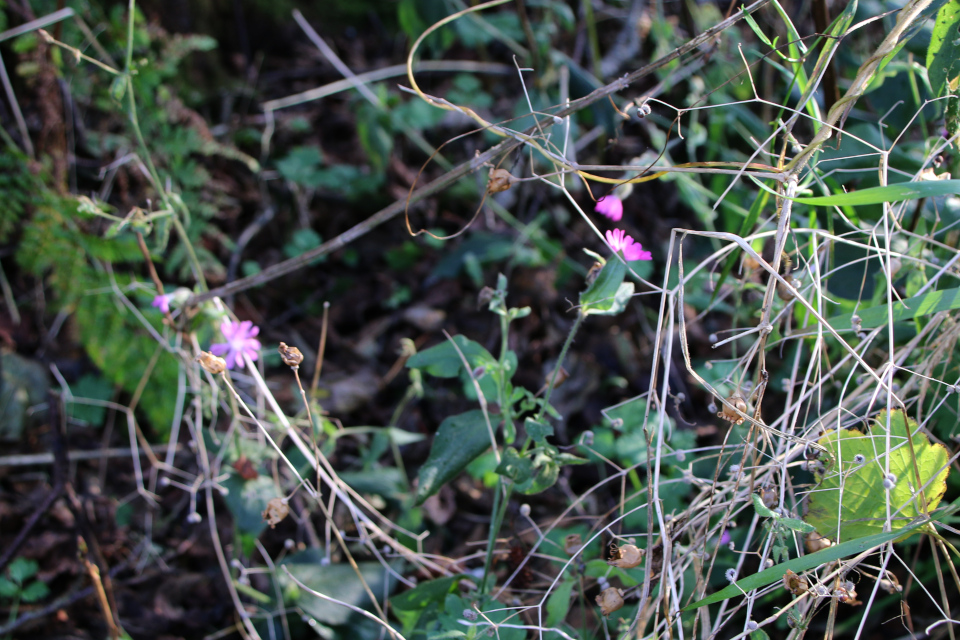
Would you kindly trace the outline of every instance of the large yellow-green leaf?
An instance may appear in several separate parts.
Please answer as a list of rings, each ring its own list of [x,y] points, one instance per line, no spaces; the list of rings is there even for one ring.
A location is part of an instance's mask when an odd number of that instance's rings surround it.
[[[811,493],[805,518],[822,536],[835,540],[849,540],[883,532],[886,519],[888,499],[893,532],[903,527],[919,515],[932,511],[943,497],[946,487],[948,453],[943,445],[933,444],[901,410],[894,410],[889,415],[889,450],[887,411],[881,412],[867,434],[854,430],[831,431],[818,441],[830,454],[833,460],[822,474],[818,474],[819,483]],[[888,457],[890,476],[885,471]]]

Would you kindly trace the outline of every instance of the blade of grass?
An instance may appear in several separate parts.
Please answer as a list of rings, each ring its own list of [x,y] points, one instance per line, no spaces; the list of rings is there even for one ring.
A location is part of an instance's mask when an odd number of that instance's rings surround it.
[[[731,598],[765,586],[782,579],[787,569],[799,573],[842,558],[862,553],[904,536],[904,534],[929,524],[929,520],[921,519],[905,527],[892,531],[852,540],[782,563],[746,577],[705,598],[688,605],[681,609],[681,613]]]

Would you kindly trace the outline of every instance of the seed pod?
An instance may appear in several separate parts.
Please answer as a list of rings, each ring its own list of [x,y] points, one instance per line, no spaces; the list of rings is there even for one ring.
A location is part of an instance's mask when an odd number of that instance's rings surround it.
[[[565,537],[564,544],[564,550],[568,555],[573,556],[580,552],[584,546],[583,543],[581,534],[578,534],[570,534]]]
[[[759,494],[762,502],[768,509],[774,509],[779,506],[779,493],[776,487],[768,485],[765,485],[759,489]]]
[[[289,513],[289,508],[286,499],[277,497],[268,501],[267,507],[262,513],[262,517],[272,529],[286,517]]]
[[[607,564],[615,567],[625,569],[637,567],[643,561],[646,551],[637,547],[632,544],[628,544],[619,547],[616,545],[611,545],[611,557]]]
[[[794,595],[798,596],[804,594],[808,589],[808,583],[806,579],[792,571],[788,569],[783,577],[783,587]]]
[[[489,178],[487,188],[487,192],[491,194],[499,193],[510,189],[513,183],[516,182],[516,178],[507,171],[503,169],[490,169]]]
[[[732,423],[738,425],[744,422],[744,418],[731,408],[724,404],[717,416]],[[739,392],[735,392],[726,398],[726,402],[732,405],[742,413],[746,413],[747,409],[746,403]]]
[[[637,107],[637,117],[642,119],[649,115],[652,111],[648,101],[644,99],[644,100],[638,102]]]
[[[605,617],[623,607],[624,603],[622,590],[615,587],[608,587],[601,592],[596,598],[596,603],[601,607],[601,614]]]
[[[863,603],[857,599],[857,594],[855,590],[844,587],[840,587],[834,591],[834,597],[835,595],[841,604],[847,604],[852,606],[856,606]]]
[[[813,553],[832,546],[832,541],[822,536],[818,533],[814,531],[805,535],[804,540],[805,547],[808,553]]]
[[[222,374],[226,369],[226,364],[223,358],[216,356],[209,352],[203,351],[197,356],[196,360],[205,371],[213,375]]]
[[[597,261],[591,266],[585,278],[585,283],[588,287],[593,284],[604,266],[601,262]]]
[[[294,369],[298,369],[300,364],[303,360],[303,355],[299,349],[295,347],[291,347],[282,342],[279,343],[278,351],[284,364]]]

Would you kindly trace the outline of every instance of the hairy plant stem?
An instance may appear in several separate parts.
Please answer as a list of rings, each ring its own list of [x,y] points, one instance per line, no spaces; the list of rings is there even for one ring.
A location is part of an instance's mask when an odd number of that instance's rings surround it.
[[[142,160],[166,209],[172,212],[171,218],[174,227],[180,240],[184,245],[190,265],[201,291],[208,290],[201,265],[179,216],[187,212],[181,202],[178,207],[169,198],[153,162],[139,123],[132,79],[132,61],[133,35],[135,23],[135,10],[136,0],[130,0],[128,7],[128,34],[125,67],[126,91],[128,98],[128,116],[139,145],[142,151]]]
[[[550,400],[554,388],[563,362],[577,332],[586,316],[584,313],[578,313],[575,321],[571,329],[563,346],[545,395],[543,403],[536,419],[538,422],[542,419]]]

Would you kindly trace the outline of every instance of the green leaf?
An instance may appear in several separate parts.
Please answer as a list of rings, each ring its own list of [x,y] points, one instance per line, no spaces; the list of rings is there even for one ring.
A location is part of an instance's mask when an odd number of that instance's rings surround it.
[[[262,516],[269,500],[277,496],[277,490],[270,476],[261,475],[254,479],[245,481],[236,473],[231,473],[229,477],[220,484],[229,491],[223,498],[234,519],[235,526],[241,531],[256,536],[260,534],[267,526]]]
[[[323,163],[323,154],[317,146],[301,146],[293,149],[282,159],[277,162],[277,169],[281,176],[291,182],[308,186]]]
[[[492,364],[496,362],[492,355],[481,345],[461,335],[456,335],[452,339],[415,354],[407,360],[406,367],[420,369],[433,376],[444,378],[456,377],[464,366],[457,349],[458,347],[472,368],[482,365]]]
[[[782,579],[787,570],[799,573],[845,557],[858,554],[894,540],[901,534],[915,531],[924,526],[929,526],[929,519],[920,519],[898,531],[881,533],[845,542],[828,547],[812,554],[808,554],[774,566],[744,578],[707,597],[683,607],[681,613],[728,599],[760,588]]]
[[[524,423],[524,427],[527,434],[531,439],[540,444],[545,443],[546,438],[554,435],[554,430],[553,426],[547,423],[538,422],[531,418],[527,418]]]
[[[960,309],[960,288],[933,291],[894,303],[892,314],[888,313],[888,304],[881,305],[858,311],[857,315],[861,318],[861,325],[864,329],[880,327],[886,324],[890,314],[895,322],[904,321],[948,310]],[[851,328],[852,313],[836,316],[828,319],[828,323],[838,331]]]
[[[917,473],[928,513],[935,509],[946,490],[946,478],[949,472],[947,450],[943,445],[933,444],[901,410],[889,413],[889,434],[887,430],[887,413],[885,409],[880,413],[868,435],[855,430],[831,431],[819,440],[819,444],[827,449],[834,463],[822,476],[818,474],[819,485],[811,493],[805,520],[823,536],[835,540],[860,538],[883,531],[889,503],[893,533],[902,532],[904,525],[925,512],[917,487]],[[888,456],[890,473],[895,476],[893,489],[887,490],[884,485]],[[862,456],[862,464],[854,460],[856,456]],[[891,449],[886,450],[888,435]]]
[[[549,488],[555,484],[558,478],[560,466],[554,458],[553,452],[548,450],[534,451],[529,454],[533,469],[533,476],[526,481],[517,485],[516,490],[520,493],[527,495],[537,494]]]
[[[757,494],[753,492],[752,497],[753,503],[756,511],[761,517],[777,519],[780,516],[776,513],[763,504],[761,497]]]
[[[3,576],[0,576],[0,598],[16,598],[20,592],[20,586]]]
[[[554,628],[562,624],[568,615],[573,587],[576,581],[570,580],[562,580],[556,587],[550,595],[547,601],[546,606],[547,614],[546,627]]]
[[[443,603],[447,595],[454,592],[458,584],[466,576],[459,575],[449,577],[439,578],[423,582],[414,588],[390,599],[391,609],[403,625],[403,635],[409,638],[423,612],[432,604],[439,605]]]
[[[626,264],[618,257],[611,257],[595,279],[580,295],[580,304],[585,308],[581,311],[587,314],[587,308],[596,305],[605,305],[609,307],[611,301],[617,293],[620,286],[623,282],[626,272]]]
[[[310,549],[287,557],[282,563],[295,578],[310,588],[345,603],[364,608],[371,604],[361,581],[361,576],[375,595],[391,591],[396,582],[379,562],[359,562],[358,566],[360,575],[347,563],[327,564],[322,551],[318,549]],[[278,573],[283,590],[295,593],[294,604],[303,609],[305,613],[324,624],[334,626],[347,624],[355,613],[345,606],[322,599],[306,591],[289,588],[296,586],[281,569]],[[400,568],[398,563],[395,569]]]
[[[533,475],[533,465],[530,458],[523,456],[513,447],[508,447],[503,450],[500,464],[497,467],[496,472],[518,484],[527,482]]]
[[[803,533],[809,533],[815,531],[815,527],[801,520],[793,518],[783,517],[778,519],[778,522],[789,529]]]
[[[7,572],[13,582],[22,586],[25,582],[36,574],[38,570],[38,563],[34,560],[21,557],[17,557],[8,565]]]
[[[884,186],[867,188],[846,193],[814,197],[795,197],[790,200],[803,204],[818,206],[849,206],[870,205],[932,197],[955,195],[960,192],[960,180],[932,180],[907,182]],[[772,193],[777,193],[756,179],[751,177],[760,187]]]
[[[938,13],[928,49],[926,59],[929,80],[935,96],[939,97],[949,92],[949,85],[960,73],[960,33],[957,28],[960,24],[960,0],[952,0],[941,8]]]
[[[483,412],[479,410],[473,410],[462,414],[446,418],[441,424],[434,438],[428,459],[420,469],[416,504],[421,504],[464,469],[467,465],[489,448],[491,444],[490,438]]]
[[[635,286],[633,282],[621,283],[613,297],[609,299],[594,303],[585,308],[584,313],[587,315],[614,315],[618,314],[625,309],[633,294]]]
[[[20,597],[23,602],[29,603],[33,603],[43,599],[49,595],[50,591],[48,587],[45,583],[38,580],[34,580],[21,591]]]
[[[89,399],[106,401],[111,399],[114,390],[111,384],[96,374],[84,374],[70,389],[72,396],[76,399]],[[78,402],[69,402],[68,407],[69,414],[74,418],[84,422],[93,427],[102,427],[106,414],[106,407]]]

